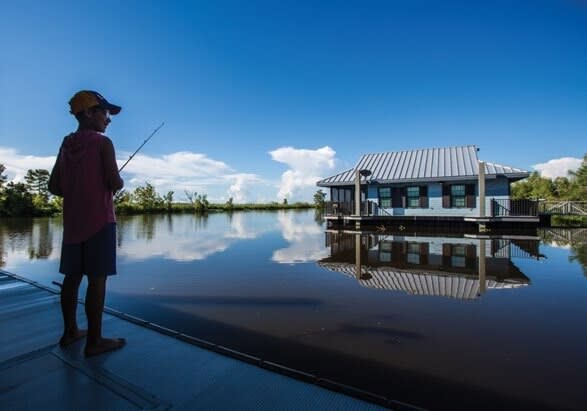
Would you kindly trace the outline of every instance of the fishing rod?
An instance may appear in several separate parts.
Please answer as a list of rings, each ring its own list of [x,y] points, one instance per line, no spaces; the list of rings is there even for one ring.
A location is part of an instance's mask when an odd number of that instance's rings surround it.
[[[162,122],[161,125],[154,130],[143,142],[137,149],[134,153],[130,155],[126,162],[122,165],[118,171],[121,172],[124,168],[130,161],[140,150],[163,126],[166,122]]]

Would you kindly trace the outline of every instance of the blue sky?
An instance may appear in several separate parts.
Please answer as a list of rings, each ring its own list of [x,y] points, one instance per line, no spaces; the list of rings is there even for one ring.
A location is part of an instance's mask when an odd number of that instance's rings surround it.
[[[0,163],[5,163],[9,177],[20,179],[27,168],[50,167],[63,137],[77,126],[66,103],[78,89],[95,89],[124,108],[106,131],[115,143],[119,159],[123,161],[162,120],[167,123],[131,163],[123,176],[129,187],[149,180],[162,192],[173,189],[180,200],[185,189],[206,193],[213,200],[222,201],[233,195],[236,201],[311,200],[315,180],[352,167],[362,153],[473,144],[480,147],[480,159],[555,175],[577,166],[587,147],[587,5],[580,1],[364,1],[358,2],[301,1],[102,1],[97,2],[21,1],[1,5],[0,20]]]

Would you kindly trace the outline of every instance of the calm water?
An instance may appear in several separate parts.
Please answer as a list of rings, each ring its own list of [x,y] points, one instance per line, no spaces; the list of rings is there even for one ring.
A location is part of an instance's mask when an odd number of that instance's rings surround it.
[[[246,212],[195,217],[190,215],[120,217],[118,225],[118,275],[110,279],[107,300],[108,306],[235,349],[389,397],[434,409],[586,409],[587,343],[587,230],[563,230],[539,231],[536,238],[524,237],[481,239],[460,234],[386,233],[363,235],[327,231],[312,211]],[[0,262],[5,270],[49,284],[62,278],[58,271],[62,225],[60,218],[25,220],[0,220]]]

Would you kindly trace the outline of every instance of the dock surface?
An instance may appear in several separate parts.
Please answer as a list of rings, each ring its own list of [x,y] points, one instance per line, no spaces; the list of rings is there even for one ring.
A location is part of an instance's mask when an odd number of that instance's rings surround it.
[[[143,409],[166,410],[352,410],[372,411],[388,409],[323,387],[275,372],[254,364],[255,358],[250,358],[248,362],[233,358],[244,355],[225,350],[226,355],[188,342],[190,338],[150,324],[141,324],[141,320],[130,321],[119,315],[104,313],[103,332],[105,336],[121,336],[127,338],[127,346],[121,350],[86,359],[83,355],[83,340],[63,349],[56,345],[62,330],[59,295],[46,288],[0,270],[0,410],[128,410]],[[78,320],[81,327],[85,328],[84,306],[78,306]]]

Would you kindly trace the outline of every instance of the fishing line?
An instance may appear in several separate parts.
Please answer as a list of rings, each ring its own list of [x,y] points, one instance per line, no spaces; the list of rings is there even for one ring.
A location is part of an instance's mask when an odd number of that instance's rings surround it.
[[[122,165],[118,171],[120,173],[124,168],[130,161],[140,150],[163,126],[166,122],[162,122],[143,142],[137,149],[134,153],[132,153],[125,163]]]

